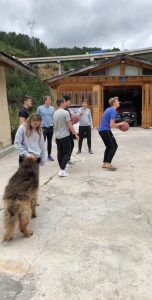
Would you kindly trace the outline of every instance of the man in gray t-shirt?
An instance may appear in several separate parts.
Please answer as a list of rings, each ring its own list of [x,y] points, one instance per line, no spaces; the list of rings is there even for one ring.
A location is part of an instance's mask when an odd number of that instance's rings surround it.
[[[57,105],[58,107],[53,116],[53,120],[55,136],[56,137],[57,149],[57,155],[58,161],[60,168],[60,170],[58,174],[60,177],[66,177],[70,175],[65,171],[66,164],[69,162],[71,150],[70,147],[70,129],[74,135],[75,135],[77,140],[79,140],[79,138],[75,131],[74,127],[72,125],[69,113],[66,111],[64,109],[66,105],[65,100],[61,99],[57,99]]]
[[[69,129],[67,125],[67,121],[70,121],[70,116],[68,112],[61,108],[58,108],[55,112],[53,117],[53,121],[54,125],[55,135],[57,139],[61,139],[66,137],[70,135],[70,133]]]

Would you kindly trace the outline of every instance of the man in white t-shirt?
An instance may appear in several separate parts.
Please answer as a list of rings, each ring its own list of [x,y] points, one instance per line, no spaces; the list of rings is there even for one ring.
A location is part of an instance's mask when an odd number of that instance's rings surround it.
[[[63,99],[57,99],[57,107],[58,107],[53,116],[53,120],[55,136],[56,137],[57,149],[57,155],[58,161],[60,168],[60,170],[58,174],[60,177],[66,177],[70,175],[65,171],[66,165],[68,162],[70,158],[71,151],[70,142],[70,131],[74,134],[77,140],[79,140],[79,138],[71,122],[70,116],[68,111],[64,110],[66,106],[65,100]]]

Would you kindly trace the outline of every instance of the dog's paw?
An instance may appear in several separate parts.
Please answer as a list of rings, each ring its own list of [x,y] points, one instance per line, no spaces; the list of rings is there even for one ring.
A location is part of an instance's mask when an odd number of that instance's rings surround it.
[[[24,236],[27,238],[31,236],[32,234],[33,236],[33,231],[29,229],[28,230],[25,234],[24,232]]]
[[[37,214],[33,212],[31,216],[31,218],[36,218],[37,216]]]
[[[3,238],[2,242],[3,240],[3,242],[12,240],[14,238],[11,236],[5,235]]]

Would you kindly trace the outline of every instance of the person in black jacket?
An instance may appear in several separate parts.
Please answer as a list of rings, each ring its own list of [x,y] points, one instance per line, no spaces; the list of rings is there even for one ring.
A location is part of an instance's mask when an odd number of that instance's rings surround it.
[[[29,113],[29,108],[33,107],[32,106],[32,98],[29,96],[25,95],[24,97],[23,95],[22,102],[23,105],[19,112],[19,123],[20,125],[24,123],[27,118],[28,118],[30,114]]]

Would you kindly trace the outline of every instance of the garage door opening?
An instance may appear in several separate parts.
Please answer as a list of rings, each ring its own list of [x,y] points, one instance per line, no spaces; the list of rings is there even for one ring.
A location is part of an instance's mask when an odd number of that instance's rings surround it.
[[[110,97],[118,96],[119,98],[120,103],[120,107],[118,110],[118,114],[119,112],[121,116],[123,115],[127,117],[131,119],[130,115],[131,116],[133,116],[131,123],[131,125],[136,126],[141,126],[141,122],[142,100],[142,87],[140,86],[119,86],[115,87],[104,87],[104,109],[106,109],[109,105],[108,101]]]

